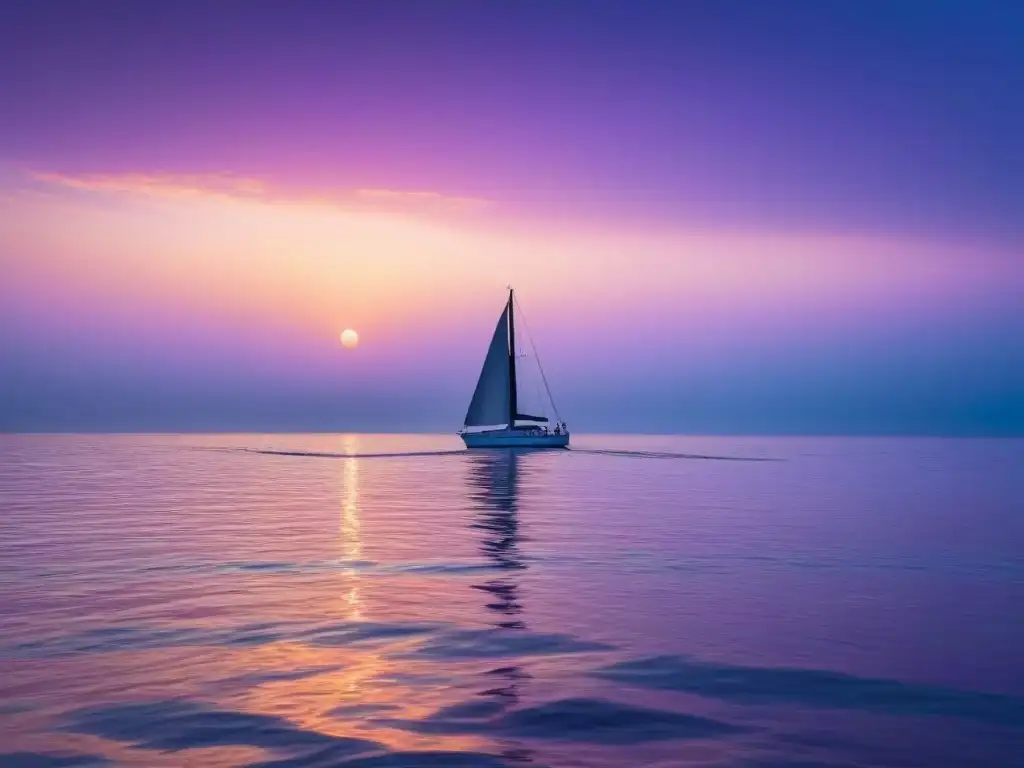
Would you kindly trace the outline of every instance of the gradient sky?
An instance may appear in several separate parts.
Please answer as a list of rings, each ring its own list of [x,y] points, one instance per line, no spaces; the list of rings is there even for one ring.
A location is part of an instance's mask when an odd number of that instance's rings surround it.
[[[508,282],[516,284],[563,416],[574,429],[659,432],[1024,434],[1024,5],[992,2],[474,2],[6,3],[0,14],[0,430],[454,430],[460,426]],[[364,343],[352,353],[337,342],[341,328],[356,327]]]

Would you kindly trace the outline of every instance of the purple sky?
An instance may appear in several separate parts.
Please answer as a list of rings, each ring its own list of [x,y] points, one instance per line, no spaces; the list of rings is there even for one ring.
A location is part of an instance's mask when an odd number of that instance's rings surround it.
[[[0,354],[9,373],[0,384],[0,429],[457,429],[508,280],[519,286],[565,416],[579,428],[664,431],[1022,433],[1024,422],[1024,9],[1008,2],[520,3],[437,2],[5,3],[0,13]],[[362,332],[363,346],[343,353],[336,333],[349,324]]]

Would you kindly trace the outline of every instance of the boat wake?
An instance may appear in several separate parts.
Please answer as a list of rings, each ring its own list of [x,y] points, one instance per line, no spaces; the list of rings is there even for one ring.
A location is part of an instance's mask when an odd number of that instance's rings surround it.
[[[354,459],[435,457],[477,455],[479,451],[463,449],[424,451],[362,453],[348,453],[238,447],[198,447],[194,449],[234,453],[245,453],[274,456],[343,459]],[[555,455],[568,453],[643,459],[667,459],[762,462],[783,461],[778,458],[698,454],[673,452],[569,447],[568,450],[549,452]],[[529,449],[522,449],[525,453]]]
[[[727,456],[655,451],[638,451],[611,449],[590,449],[570,447],[569,452],[576,453],[632,458],[661,459],[717,460],[722,461],[750,461],[754,462],[773,461],[781,461],[782,459],[770,457]]]
[[[225,447],[221,448],[203,448],[199,450],[208,450],[237,453],[247,453],[276,456],[345,459],[400,458],[415,457],[435,457],[440,456],[463,455],[468,454],[465,449],[426,451],[363,453],[346,453],[252,448],[238,447]]]

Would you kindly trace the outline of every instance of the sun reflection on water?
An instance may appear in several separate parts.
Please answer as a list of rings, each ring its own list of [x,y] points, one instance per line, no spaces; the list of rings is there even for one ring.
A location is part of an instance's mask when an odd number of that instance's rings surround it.
[[[340,545],[342,589],[340,617],[349,621],[363,621],[367,619],[360,581],[359,564],[364,554],[359,505],[360,463],[358,457],[359,441],[356,435],[346,435],[343,439],[342,452],[348,456],[343,462],[341,488]],[[342,690],[335,691],[343,701],[358,701],[366,684],[375,680],[387,665],[381,654],[368,650],[359,655],[358,661],[350,664],[340,676]]]
[[[351,457],[344,459],[342,485],[342,507],[340,523],[341,553],[342,563],[351,564],[361,561],[363,552],[359,511],[359,460],[353,455],[359,443],[354,436],[346,436],[344,443],[344,453]],[[364,606],[361,598],[358,569],[354,567],[342,567],[342,575],[346,586],[342,597],[344,618],[354,621],[364,620]]]

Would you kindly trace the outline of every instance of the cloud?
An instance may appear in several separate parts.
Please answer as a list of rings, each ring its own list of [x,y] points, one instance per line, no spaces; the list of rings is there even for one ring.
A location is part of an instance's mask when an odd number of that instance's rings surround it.
[[[138,199],[201,200],[211,199],[330,205],[352,210],[368,210],[413,214],[469,214],[478,212],[492,205],[493,201],[480,198],[444,194],[436,191],[365,188],[337,191],[295,190],[279,186],[262,179],[227,173],[201,174],[147,173],[102,174],[74,174],[46,171],[28,171],[28,179],[50,190],[60,189]]]
[[[29,175],[34,180],[48,184],[82,191],[131,196],[142,196],[177,199],[218,197],[227,198],[268,198],[270,189],[266,183],[257,179],[237,176],[230,174],[148,174],[144,173],[75,175],[50,172],[31,171]]]
[[[481,198],[446,195],[430,191],[404,191],[381,189],[359,189],[354,193],[358,199],[373,203],[380,203],[385,205],[419,210],[428,209],[464,213],[476,212],[492,205],[492,201]]]

